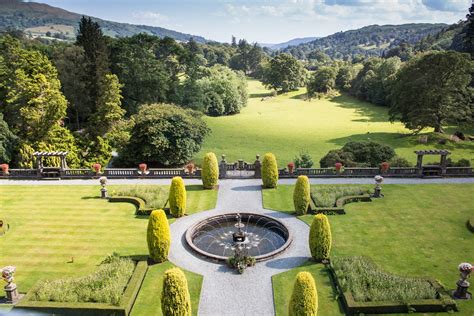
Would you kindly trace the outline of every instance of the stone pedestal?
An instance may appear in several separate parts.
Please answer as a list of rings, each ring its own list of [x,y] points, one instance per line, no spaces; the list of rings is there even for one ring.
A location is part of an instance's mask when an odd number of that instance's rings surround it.
[[[108,193],[106,188],[104,187],[102,187],[101,190],[101,198],[104,199],[108,198]]]
[[[456,299],[461,299],[468,300],[472,298],[471,292],[470,294],[468,291],[468,287],[469,289],[470,284],[468,281],[461,279],[455,284],[457,284],[457,288],[455,292],[454,290],[453,297]]]
[[[381,198],[382,196],[381,192],[381,188],[380,186],[376,186],[374,190],[373,197],[376,198]]]
[[[4,287],[6,295],[6,303],[9,304],[15,304],[17,303],[19,299],[19,295],[18,293],[16,284],[12,283],[9,283],[8,285]]]

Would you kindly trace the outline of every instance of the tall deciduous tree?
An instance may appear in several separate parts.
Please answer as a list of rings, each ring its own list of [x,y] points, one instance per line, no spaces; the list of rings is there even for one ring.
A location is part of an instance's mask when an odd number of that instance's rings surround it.
[[[318,93],[327,93],[335,88],[336,84],[337,68],[328,66],[323,66],[318,69],[313,75],[311,79],[308,81],[307,86],[308,95],[311,97]]]
[[[270,62],[267,69],[264,71],[263,80],[263,84],[276,90],[281,90],[281,92],[287,92],[293,90],[295,90],[304,85],[306,77],[306,72],[301,63],[289,54],[280,54],[273,58]]]
[[[415,131],[419,131],[424,128],[431,127],[437,132],[442,132],[444,127],[448,122],[472,120],[473,116],[472,90],[469,86],[474,70],[474,65],[469,55],[451,51],[444,52],[433,52],[411,60],[400,71],[394,84],[391,96],[390,121],[399,120],[408,128]]]

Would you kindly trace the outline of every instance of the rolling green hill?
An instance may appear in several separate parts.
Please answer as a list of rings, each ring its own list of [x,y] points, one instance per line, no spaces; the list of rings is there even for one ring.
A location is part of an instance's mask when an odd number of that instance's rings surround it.
[[[56,37],[62,39],[71,39],[75,38],[75,32],[82,15],[44,4],[32,2],[25,2],[18,0],[0,0],[0,30],[10,28],[23,30],[33,37]],[[100,24],[105,34],[112,37],[121,37],[130,36],[140,33],[145,33],[163,37],[167,36],[180,41],[186,41],[192,37],[198,42],[207,42],[203,37],[178,32],[159,27],[140,25],[135,25],[104,20],[92,17],[96,21]]]

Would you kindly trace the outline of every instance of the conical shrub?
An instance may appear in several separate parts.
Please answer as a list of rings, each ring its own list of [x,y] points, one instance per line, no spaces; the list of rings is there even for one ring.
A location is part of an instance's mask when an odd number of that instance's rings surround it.
[[[180,217],[184,215],[186,211],[186,190],[184,182],[181,177],[174,177],[172,180],[169,192],[169,198],[170,212],[173,217]]]
[[[278,170],[277,161],[275,155],[271,153],[266,153],[263,158],[261,170],[262,174],[262,178],[263,186],[266,188],[275,188],[277,185],[279,174]]]
[[[168,220],[164,211],[162,210],[154,210],[150,215],[148,224],[147,233],[147,241],[150,257],[154,261],[159,263],[166,261],[169,253],[171,240],[170,231]]]
[[[332,241],[331,231],[329,222],[327,216],[322,213],[315,215],[312,223],[310,228],[309,239],[309,243],[311,254],[314,260],[319,262],[326,259],[329,259],[331,249]]]
[[[217,158],[213,152],[205,154],[202,165],[201,176],[204,189],[213,189],[217,185],[219,177],[219,170]]]
[[[289,316],[316,316],[318,311],[318,297],[316,285],[313,276],[308,272],[300,272],[297,276],[295,281],[293,290],[289,306]]]
[[[293,198],[295,210],[297,215],[306,215],[310,202],[311,197],[310,194],[310,185],[309,180],[307,176],[298,176],[295,186],[293,194]]]
[[[161,304],[162,314],[165,316],[191,316],[191,301],[186,277],[182,270],[176,267],[165,271],[161,296]]]

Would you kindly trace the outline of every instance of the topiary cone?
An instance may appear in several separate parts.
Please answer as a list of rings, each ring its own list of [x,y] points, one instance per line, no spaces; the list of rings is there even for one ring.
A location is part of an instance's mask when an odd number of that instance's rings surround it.
[[[310,202],[311,197],[310,194],[310,185],[308,177],[302,175],[298,177],[295,186],[293,194],[293,199],[295,210],[297,215],[306,215]]]
[[[311,254],[314,260],[319,262],[323,260],[329,259],[331,249],[332,241],[331,231],[329,222],[327,216],[322,213],[315,215],[312,223],[310,228],[309,239],[309,243]]]
[[[176,267],[165,271],[161,296],[161,304],[162,314],[165,316],[191,316],[191,301],[186,277],[182,270]]]
[[[318,297],[316,285],[313,276],[308,272],[299,272],[296,277],[292,294],[291,299],[289,305],[289,316],[316,316],[318,311]]]
[[[266,188],[274,188],[277,186],[279,174],[278,169],[276,158],[272,153],[268,153],[264,155],[262,163],[262,178],[263,186]]]
[[[186,190],[184,182],[182,178],[178,176],[173,178],[171,184],[169,192],[169,196],[170,212],[173,217],[180,217],[184,215],[186,211]]]
[[[217,185],[219,177],[219,170],[217,158],[214,153],[210,152],[210,153],[205,154],[203,161],[201,173],[202,182],[205,189],[213,189]]]
[[[147,233],[147,241],[150,257],[154,261],[159,263],[166,261],[169,253],[171,240],[170,231],[168,220],[164,211],[162,210],[154,210],[150,215],[148,224]]]

